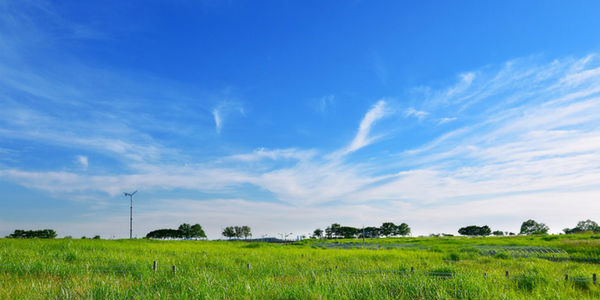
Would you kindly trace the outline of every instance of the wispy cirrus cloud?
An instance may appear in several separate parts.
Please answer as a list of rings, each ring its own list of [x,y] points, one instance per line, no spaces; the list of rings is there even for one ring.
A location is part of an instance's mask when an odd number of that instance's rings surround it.
[[[440,118],[438,122],[439,124],[443,124],[451,122],[457,120],[457,118],[455,117],[442,117],[444,118]]]
[[[348,153],[353,152],[362,148],[374,142],[376,138],[371,137],[370,134],[372,126],[379,120],[383,118],[390,113],[390,109],[386,105],[386,100],[380,100],[374,105],[373,105],[365,115],[360,123],[358,130],[354,138],[350,144],[343,152]]]
[[[188,161],[184,164],[167,164],[159,160],[143,159],[130,164],[127,173],[97,175],[65,171],[30,171],[14,167],[0,169],[0,178],[34,189],[75,195],[88,191],[99,191],[116,197],[122,190],[136,187],[154,191],[183,189],[206,193],[239,191],[243,195],[248,185],[269,192],[279,202],[253,201],[242,198],[221,198],[201,204],[202,199],[186,199],[173,215],[186,214],[199,206],[214,205],[210,215],[239,216],[254,209],[269,211],[293,210],[301,207],[311,216],[304,219],[312,228],[331,219],[316,212],[341,212],[339,218],[331,221],[372,224],[386,218],[408,220],[418,234],[433,230],[449,232],[464,221],[456,212],[473,220],[489,220],[490,225],[516,231],[514,224],[529,216],[539,218],[559,230],[580,218],[588,218],[589,209],[600,209],[600,205],[590,200],[600,195],[600,139],[600,84],[599,59],[593,55],[580,59],[568,58],[543,64],[527,59],[516,60],[493,69],[488,68],[465,75],[454,85],[425,93],[409,115],[418,119],[417,112],[428,112],[419,126],[425,126],[436,134],[420,145],[404,150],[380,146],[372,133],[375,124],[396,110],[385,100],[379,100],[366,111],[353,139],[336,151],[295,147],[270,149],[264,148],[224,156],[211,162]],[[369,147],[376,160],[358,159],[343,155]],[[44,117],[24,114],[21,121],[11,118],[14,128],[32,121],[45,123]],[[145,143],[133,141],[131,146],[110,146],[115,152],[134,153]],[[226,214],[235,205],[248,208],[238,213]],[[263,223],[246,213],[245,217],[267,228],[271,221]],[[68,138],[74,148],[86,148],[75,143],[81,135]],[[566,198],[578,199],[566,208],[564,202]],[[407,124],[415,123],[414,118],[398,118]],[[448,126],[437,126],[445,118],[450,118]],[[389,138],[403,140],[401,132]],[[208,229],[216,232],[217,220]],[[107,148],[106,143],[98,143],[97,147]],[[452,111],[453,117],[448,117],[447,111]],[[543,202],[545,208],[536,210]],[[157,212],[147,211],[149,217]],[[162,145],[154,140],[153,145]]]
[[[221,132],[222,124],[222,119],[220,110],[216,108],[215,107],[212,111],[212,114],[214,119],[215,125],[215,129],[217,133],[219,133]]]
[[[225,101],[221,101],[217,106],[212,109],[212,113],[214,121],[216,133],[220,134],[224,124],[225,118],[233,113],[237,113],[241,115],[245,115],[245,111],[243,107],[239,102]]]
[[[416,110],[417,109],[410,107],[412,108],[409,108],[404,111],[404,115],[407,117],[415,117],[420,120],[423,120],[429,113],[424,111]]]
[[[237,154],[227,157],[228,160],[241,161],[249,162],[258,161],[265,159],[277,160],[282,159],[286,159],[307,160],[315,156],[317,151],[313,150],[300,150],[295,148],[285,149],[275,149],[271,150],[263,148],[259,148],[250,153],[241,154]]]

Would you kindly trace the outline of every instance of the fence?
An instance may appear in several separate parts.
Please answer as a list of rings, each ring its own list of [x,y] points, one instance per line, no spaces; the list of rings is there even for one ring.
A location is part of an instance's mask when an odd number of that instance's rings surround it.
[[[454,272],[426,271],[415,271],[414,266],[409,270],[366,270],[344,269],[340,269],[336,268],[316,269],[310,269],[298,270],[298,274],[303,271],[316,272],[330,272],[335,271],[340,272],[360,274],[376,274],[387,273],[407,275],[421,274],[439,278],[453,278],[458,273]],[[597,284],[597,274],[593,273],[590,277],[575,277],[565,274],[564,279],[565,281],[586,282],[592,282],[593,284]],[[502,277],[509,279],[517,280],[530,277],[529,275],[513,275],[512,277],[510,272],[506,270],[503,275],[491,274],[485,272],[481,275],[485,278],[492,277]],[[152,265],[153,271],[157,271],[159,267],[157,261],[154,261]],[[176,273],[177,267],[173,264],[170,268],[174,274]],[[250,263],[246,264],[246,268],[250,270],[252,267]]]
[[[455,277],[460,272],[430,271],[419,271],[412,267],[408,270],[401,269],[393,270],[371,270],[343,269],[335,267],[334,268],[314,269],[305,269],[287,270],[297,274],[307,272],[336,272],[356,274],[394,274],[410,276],[411,275],[423,275],[430,276],[434,278],[447,279]],[[102,266],[94,265],[83,265],[79,267],[87,273],[120,273],[124,275],[139,272],[145,272],[150,269],[155,272],[164,271],[169,272],[175,275],[181,270],[175,265],[170,265],[162,266],[156,260],[151,264],[139,265],[106,265]],[[531,275],[523,274],[514,275],[506,269],[502,275],[489,273],[485,272],[480,275],[484,278],[503,278],[511,280],[518,280],[526,278],[531,278]],[[587,277],[573,276],[565,274],[563,278],[556,278],[557,281],[561,280],[579,282],[590,282],[597,285],[597,274],[594,273]],[[16,268],[23,272],[22,267],[14,264],[0,264],[0,273]],[[44,266],[39,264],[35,264],[32,270],[46,272],[58,269],[51,266]],[[225,268],[205,267],[199,267],[194,269],[200,269],[228,271],[229,269]],[[248,270],[252,270],[252,265],[248,262],[245,267]],[[73,265],[68,270],[73,271]],[[474,275],[472,272],[467,274]],[[185,270],[190,268],[183,268]]]

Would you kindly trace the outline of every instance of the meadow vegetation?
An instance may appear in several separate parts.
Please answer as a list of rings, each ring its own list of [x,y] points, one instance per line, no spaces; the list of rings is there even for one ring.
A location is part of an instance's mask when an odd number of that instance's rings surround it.
[[[443,237],[367,239],[363,245],[361,240],[309,240],[288,244],[277,244],[235,241],[166,241],[150,240],[0,239],[0,299],[79,299],[86,298],[109,299],[378,299],[600,299],[600,288],[591,281],[593,273],[600,274],[600,236],[591,233],[555,236],[478,237]],[[157,269],[153,270],[153,261],[157,261]]]

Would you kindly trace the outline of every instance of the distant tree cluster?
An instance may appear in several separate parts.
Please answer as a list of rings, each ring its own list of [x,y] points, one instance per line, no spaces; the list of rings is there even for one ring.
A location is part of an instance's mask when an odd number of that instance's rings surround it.
[[[371,227],[357,228],[349,226],[343,226],[337,223],[335,223],[328,227],[324,231],[320,229],[316,229],[313,233],[313,238],[325,238],[329,239],[342,238],[377,238],[383,236],[387,237],[398,236],[405,236],[410,234],[410,227],[405,223],[398,225],[390,222],[386,222],[379,227]]]
[[[504,232],[499,230],[491,231],[490,227],[486,225],[482,226],[471,225],[469,226],[463,227],[458,230],[459,234],[469,236],[488,236],[491,234],[498,236],[510,235],[511,236],[516,234],[512,232]],[[549,228],[546,224],[537,222],[537,221],[531,219],[522,223],[519,234],[521,235],[525,235],[548,234]]]
[[[57,235],[55,231],[51,229],[44,229],[42,230],[16,230],[11,234],[6,237],[11,238],[39,238],[52,239],[56,237]]]
[[[180,225],[178,229],[160,229],[149,232],[146,236],[146,238],[159,239],[177,239],[184,238],[188,239],[197,238],[206,238],[206,235],[201,225],[197,224],[192,225],[185,223]]]
[[[578,222],[577,226],[571,229],[567,228],[563,229],[564,233],[567,234],[573,234],[587,232],[600,233],[600,226],[595,222],[589,219],[587,220]]]
[[[223,230],[222,234],[224,237],[231,238],[236,238],[240,239],[242,238],[247,239],[247,238],[252,236],[251,229],[249,226],[228,226]]]
[[[482,226],[471,225],[469,226],[463,227],[458,230],[458,233],[462,235],[471,236],[489,236],[492,232],[489,226],[486,225]]]

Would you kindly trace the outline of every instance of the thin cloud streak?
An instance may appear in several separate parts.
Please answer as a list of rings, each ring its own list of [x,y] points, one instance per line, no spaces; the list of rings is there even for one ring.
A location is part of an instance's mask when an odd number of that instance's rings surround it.
[[[389,110],[386,106],[386,101],[380,99],[365,115],[360,124],[356,135],[350,144],[343,152],[345,154],[356,151],[374,142],[376,139],[369,136],[371,128],[376,122],[384,117],[389,114]]]
[[[222,101],[214,108],[213,108],[211,112],[213,116],[215,126],[216,134],[220,134],[224,125],[225,117],[231,115],[231,113],[237,113],[245,116],[245,111],[243,106],[238,102],[226,101]]]
[[[406,110],[405,109],[404,115],[407,117],[415,117],[421,121],[422,120],[429,114],[428,112],[416,110],[416,109],[411,107]]]
[[[215,125],[215,129],[217,133],[220,133],[221,131],[222,125],[222,121],[221,116],[219,110],[215,108],[215,109],[212,110],[212,114],[214,118]]]

